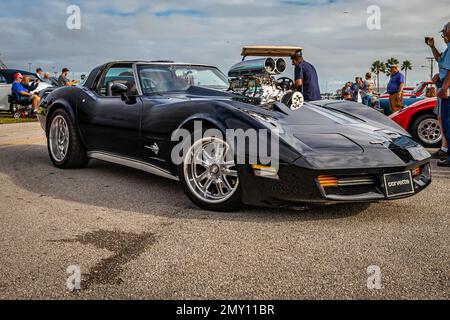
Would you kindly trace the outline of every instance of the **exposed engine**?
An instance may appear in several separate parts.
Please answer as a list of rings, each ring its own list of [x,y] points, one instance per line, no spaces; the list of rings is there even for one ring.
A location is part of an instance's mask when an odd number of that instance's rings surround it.
[[[278,101],[284,103],[293,110],[300,108],[304,102],[303,95],[299,92],[290,91],[289,89],[293,84],[293,79],[282,77],[276,80],[275,76],[283,73],[286,69],[286,63],[284,59],[263,58],[258,59],[243,61],[233,66],[230,70],[228,74],[230,78],[230,90],[235,93],[251,98],[254,103],[259,105],[266,104]]]

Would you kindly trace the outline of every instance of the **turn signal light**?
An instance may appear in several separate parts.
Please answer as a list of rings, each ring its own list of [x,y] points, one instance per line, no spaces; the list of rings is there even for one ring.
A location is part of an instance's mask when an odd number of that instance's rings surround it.
[[[251,166],[255,174],[255,175],[268,178],[276,179],[280,178],[278,176],[278,171],[277,169],[273,167],[256,164],[252,164]]]
[[[337,187],[338,185],[338,180],[336,177],[330,176],[319,176],[317,179],[321,187]]]
[[[421,174],[421,170],[420,167],[416,167],[418,168],[414,168],[412,171],[413,178],[414,177],[419,176]]]

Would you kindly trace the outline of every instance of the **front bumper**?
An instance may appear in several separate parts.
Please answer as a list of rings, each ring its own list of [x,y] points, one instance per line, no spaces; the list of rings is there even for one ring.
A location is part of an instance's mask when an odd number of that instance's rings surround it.
[[[280,165],[278,173],[279,179],[269,179],[264,177],[256,176],[250,168],[241,168],[240,179],[242,186],[242,201],[246,204],[260,206],[293,208],[303,206],[308,203],[323,204],[366,202],[376,202],[410,197],[424,190],[431,182],[431,173],[429,160],[411,162],[404,166],[380,168],[352,169],[324,170],[308,169],[301,157],[296,163]],[[420,174],[413,177],[414,194],[408,194],[395,197],[387,197],[383,178],[385,174],[416,170],[420,167]],[[373,180],[373,184],[349,185],[330,187],[322,187],[318,181],[318,177],[323,175],[336,177],[345,180],[353,177],[357,179],[366,178]]]

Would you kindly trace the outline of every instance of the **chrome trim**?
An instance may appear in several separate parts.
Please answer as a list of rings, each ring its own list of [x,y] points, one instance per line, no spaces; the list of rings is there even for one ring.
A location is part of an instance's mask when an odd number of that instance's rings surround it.
[[[153,174],[176,181],[179,181],[179,179],[171,174],[169,171],[165,170],[139,160],[132,159],[117,155],[101,151],[93,151],[87,153],[87,157],[95,159],[126,166],[147,172]]]
[[[338,179],[337,183],[339,187],[351,186],[364,185],[374,185],[375,183],[374,179],[371,177],[356,177],[354,178],[344,178]]]
[[[139,96],[143,96],[143,91],[139,80],[139,76],[137,72],[138,72],[137,67],[138,63],[133,63],[132,67],[134,75],[136,87],[137,91]]]

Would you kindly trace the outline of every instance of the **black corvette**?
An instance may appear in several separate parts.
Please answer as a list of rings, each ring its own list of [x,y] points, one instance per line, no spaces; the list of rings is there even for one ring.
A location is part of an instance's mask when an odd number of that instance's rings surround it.
[[[38,116],[42,127],[46,132],[50,157],[55,166],[64,169],[84,167],[92,158],[129,166],[179,181],[190,199],[199,206],[208,210],[227,211],[236,209],[242,204],[293,208],[308,203],[371,202],[403,198],[417,194],[431,183],[430,154],[399,126],[378,112],[355,103],[339,101],[321,101],[305,103],[295,111],[279,101],[258,106],[246,97],[228,91],[229,81],[216,67],[168,62],[115,61],[95,68],[82,86],[59,88],[47,94],[41,101]],[[246,150],[246,163],[240,163],[233,157],[226,159],[224,151],[218,152],[221,147],[231,151],[226,141],[216,137],[196,135],[195,121],[201,121],[203,133],[207,127],[224,133],[229,129],[255,130],[268,129],[271,136],[276,128],[279,142],[278,166],[251,160]],[[191,146],[178,164],[173,159],[173,150],[177,144],[172,135],[178,128],[190,133]]]

